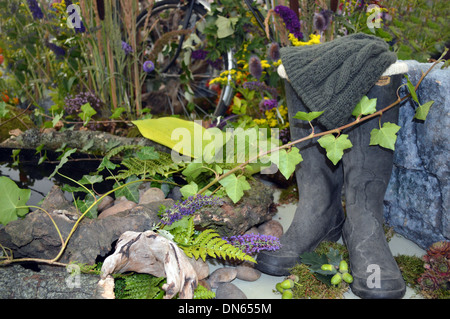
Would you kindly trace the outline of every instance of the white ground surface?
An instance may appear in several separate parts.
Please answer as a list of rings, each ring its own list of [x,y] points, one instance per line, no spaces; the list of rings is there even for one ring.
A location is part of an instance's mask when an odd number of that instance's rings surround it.
[[[231,282],[241,289],[246,295],[248,299],[281,299],[281,295],[273,293],[276,283],[282,281],[284,277],[273,276],[262,274],[258,281],[250,282],[236,279]],[[389,243],[391,251],[394,256],[401,254],[408,255],[414,255],[420,257],[424,255],[426,252],[414,243],[397,234],[396,233]],[[278,207],[278,213],[273,218],[281,223],[285,231],[287,230],[292,221],[297,205],[295,204],[287,204]],[[407,288],[407,289],[404,299],[410,299],[421,298],[421,296],[417,296],[411,289]],[[343,296],[347,299],[359,299],[359,297],[355,296],[350,290]],[[221,265],[210,264],[210,272],[211,271],[224,266]],[[274,195],[276,203],[278,200],[280,192],[278,190]],[[338,242],[343,243],[340,239]]]

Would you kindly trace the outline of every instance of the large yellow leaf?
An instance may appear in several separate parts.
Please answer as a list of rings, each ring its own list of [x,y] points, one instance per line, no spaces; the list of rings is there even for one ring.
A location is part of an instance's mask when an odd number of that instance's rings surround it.
[[[139,120],[131,122],[136,125],[143,136],[167,147],[183,155],[196,158],[201,158],[206,155],[211,155],[210,147],[206,149],[208,154],[204,154],[205,148],[210,142],[222,146],[224,142],[223,133],[218,129],[206,129],[201,125],[201,121],[189,121],[174,117],[162,117],[164,118]]]

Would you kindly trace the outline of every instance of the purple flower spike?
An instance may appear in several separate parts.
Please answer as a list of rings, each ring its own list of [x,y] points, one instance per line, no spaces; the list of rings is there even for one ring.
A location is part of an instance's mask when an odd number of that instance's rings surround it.
[[[38,20],[43,18],[43,13],[37,1],[35,0],[27,0],[28,6],[33,16],[34,20]]]
[[[175,204],[175,205],[165,211],[161,219],[162,224],[170,225],[174,222],[181,219],[185,216],[188,216],[193,214],[200,209],[204,207],[220,205],[222,202],[219,198],[211,196],[199,195],[195,196],[191,196],[183,202]]]
[[[278,238],[270,235],[255,234],[246,234],[242,235],[232,236],[228,238],[222,238],[230,244],[240,249],[247,254],[255,254],[263,250],[272,251],[278,250],[282,247]]]
[[[288,7],[280,5],[277,5],[274,10],[283,20],[285,25],[289,32],[293,34],[297,39],[301,40],[303,37],[303,35],[301,31],[301,27],[300,22],[297,16],[294,11],[293,11]]]

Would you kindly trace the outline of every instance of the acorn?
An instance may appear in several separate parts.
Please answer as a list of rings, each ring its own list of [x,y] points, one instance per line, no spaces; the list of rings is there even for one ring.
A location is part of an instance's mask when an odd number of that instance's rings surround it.
[[[276,288],[277,291],[281,293],[285,292],[283,291],[285,290],[281,287],[281,283],[277,283],[275,288]]]
[[[348,265],[346,261],[344,260],[342,260],[339,265],[339,270],[341,273],[345,273],[348,272]]]
[[[347,272],[342,275],[342,279],[346,282],[350,284],[351,283],[353,282],[353,278],[351,274]]]
[[[290,288],[294,287],[294,281],[291,279],[287,279],[282,282],[281,281],[280,287],[284,289],[292,289]]]
[[[331,284],[336,285],[337,285],[342,281],[342,277],[340,273],[336,273],[331,279]]]
[[[329,264],[323,264],[321,267],[322,270],[327,271],[332,271],[333,269],[333,265]]]
[[[293,295],[292,290],[288,289],[284,290],[284,291],[282,295],[282,299],[292,299],[293,297]]]

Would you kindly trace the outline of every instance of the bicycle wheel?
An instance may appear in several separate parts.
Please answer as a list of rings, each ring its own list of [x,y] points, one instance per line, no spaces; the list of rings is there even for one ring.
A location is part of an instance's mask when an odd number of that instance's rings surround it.
[[[233,61],[231,52],[224,54],[219,61],[211,61],[193,56],[192,53],[203,48],[204,37],[198,32],[187,35],[177,35],[165,43],[167,39],[163,40],[164,36],[175,30],[194,28],[196,22],[200,20],[207,12],[203,6],[190,1],[182,2],[175,0],[156,1],[149,18],[147,11],[143,11],[138,17],[137,25],[140,38],[146,54],[154,59],[156,71],[148,75],[143,88],[143,106],[151,109],[152,113],[167,114],[183,114],[191,118],[204,118],[212,115],[219,116],[225,112],[233,97],[233,91],[230,85],[226,85],[222,90],[209,86],[209,81],[218,76],[223,70],[231,70],[233,66]],[[185,20],[191,9],[190,20]]]

